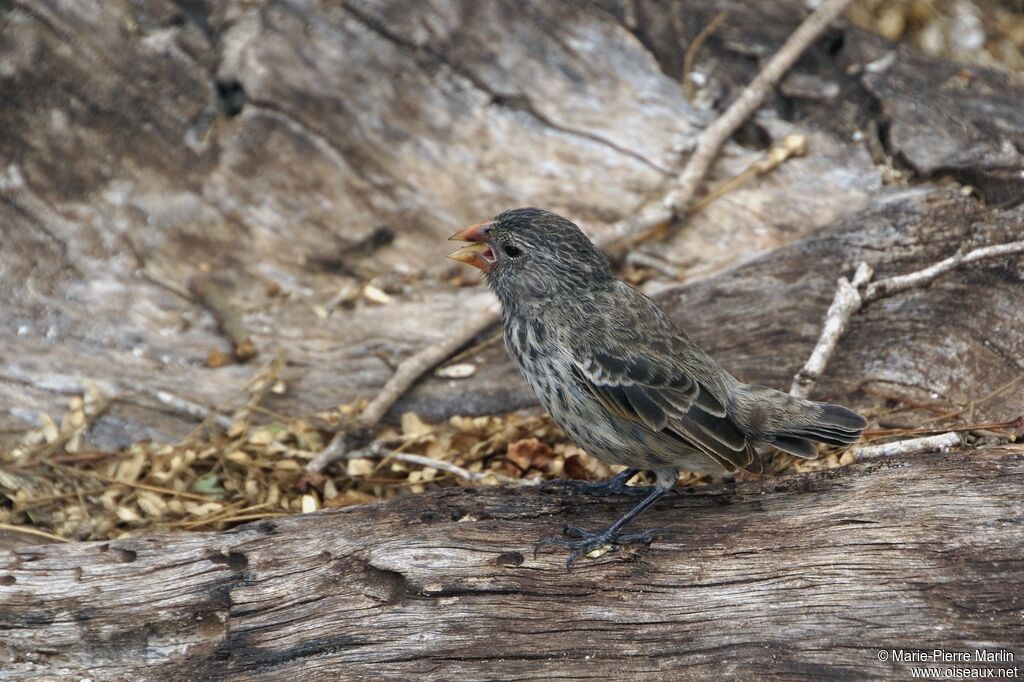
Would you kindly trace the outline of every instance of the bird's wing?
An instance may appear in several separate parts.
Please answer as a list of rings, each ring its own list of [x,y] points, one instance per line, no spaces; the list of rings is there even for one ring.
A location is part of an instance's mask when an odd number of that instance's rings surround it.
[[[753,448],[742,431],[730,417],[727,407],[712,391],[693,366],[707,357],[655,307],[657,319],[653,325],[635,319],[631,325],[578,336],[571,345],[576,379],[588,391],[612,413],[623,418],[642,423],[650,429],[705,454],[728,470],[759,468],[759,463]],[[632,317],[652,303],[642,295],[647,304],[641,303],[626,317]],[[655,330],[662,332],[653,339],[649,335]],[[642,328],[648,334],[632,333]]]

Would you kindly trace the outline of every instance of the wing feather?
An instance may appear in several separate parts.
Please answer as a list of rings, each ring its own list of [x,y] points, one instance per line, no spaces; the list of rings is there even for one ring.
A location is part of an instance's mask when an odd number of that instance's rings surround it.
[[[756,454],[741,429],[730,417],[723,403],[703,384],[684,370],[636,353],[636,347],[630,356],[624,358],[604,349],[576,347],[574,357],[576,378],[606,409],[619,417],[644,424],[651,431],[665,435],[685,446],[703,453],[728,470],[749,469],[757,462]]]

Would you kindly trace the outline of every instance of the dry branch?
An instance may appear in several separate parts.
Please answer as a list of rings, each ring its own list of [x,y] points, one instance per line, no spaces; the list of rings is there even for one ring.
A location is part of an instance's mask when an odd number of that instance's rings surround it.
[[[952,256],[924,269],[906,275],[896,276],[870,284],[866,289],[865,300],[869,302],[913,288],[925,286],[938,277],[962,264],[1005,255],[1024,253],[1024,241],[1019,241],[1008,243],[978,248],[965,253],[959,251]]]
[[[952,270],[961,264],[1017,253],[1024,253],[1024,240],[978,248],[965,253],[961,250],[955,254],[926,268],[904,275],[895,276],[868,284],[873,274],[870,267],[865,263],[859,264],[852,283],[845,278],[840,278],[835,296],[827,312],[818,341],[806,363],[795,375],[790,393],[800,397],[808,397],[821,376],[851,319],[865,304],[906,290],[925,286],[941,275]]]
[[[380,421],[391,407],[418,378],[435,367],[471,340],[483,332],[498,320],[499,315],[497,307],[493,305],[468,318],[449,335],[440,341],[416,353],[399,364],[394,374],[377,395],[362,411],[358,419],[360,427],[372,428]]]
[[[210,311],[217,323],[218,327],[231,344],[236,361],[245,363],[257,355],[257,350],[246,329],[240,313],[232,303],[226,291],[209,276],[198,276],[189,281],[188,288],[197,301]]]
[[[958,432],[948,432],[937,435],[911,439],[900,440],[882,444],[853,447],[847,451],[857,460],[861,460],[902,455],[918,454],[924,452],[943,452],[962,444],[962,438]]]
[[[820,378],[830,358],[847,327],[851,318],[864,305],[860,289],[872,278],[873,271],[867,263],[860,263],[851,282],[843,276],[837,280],[837,290],[833,300],[826,314],[826,318],[818,341],[805,365],[796,374],[790,393],[799,397],[807,397]]]
[[[651,232],[669,224],[673,219],[686,212],[694,199],[703,180],[723,145],[760,105],[766,95],[810,45],[849,4],[851,0],[826,0],[798,26],[782,46],[727,109],[699,135],[691,157],[677,181],[675,187],[658,202],[650,205],[637,216],[622,221],[615,225],[601,245],[606,248],[622,243],[631,243]]]

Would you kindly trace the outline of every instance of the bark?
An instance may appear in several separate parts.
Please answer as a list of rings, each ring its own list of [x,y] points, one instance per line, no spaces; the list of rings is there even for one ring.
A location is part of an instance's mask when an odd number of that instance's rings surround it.
[[[1009,650],[1019,657],[1024,640],[1020,586],[1024,578],[1024,511],[1018,501],[1024,477],[1024,452],[1018,447],[984,447],[958,453],[920,455],[774,479],[678,493],[642,516],[637,527],[665,527],[668,534],[647,548],[612,552],[565,572],[561,554],[531,555],[532,543],[572,520],[590,528],[612,521],[632,500],[533,490],[455,488],[373,504],[251,524],[223,533],[152,536],[112,542],[27,547],[0,553],[0,657],[5,679],[74,678],[109,679],[428,679],[593,678],[670,679],[715,677],[792,679],[910,677],[907,665],[878,661],[878,649]]]

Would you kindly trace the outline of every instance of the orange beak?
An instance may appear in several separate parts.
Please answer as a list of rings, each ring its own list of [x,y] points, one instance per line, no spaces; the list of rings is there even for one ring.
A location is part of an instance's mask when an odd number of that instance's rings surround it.
[[[471,225],[451,236],[448,240],[470,242],[470,244],[448,255],[448,258],[465,263],[486,272],[490,271],[495,261],[490,245],[484,241],[486,229],[490,227],[490,221]]]

